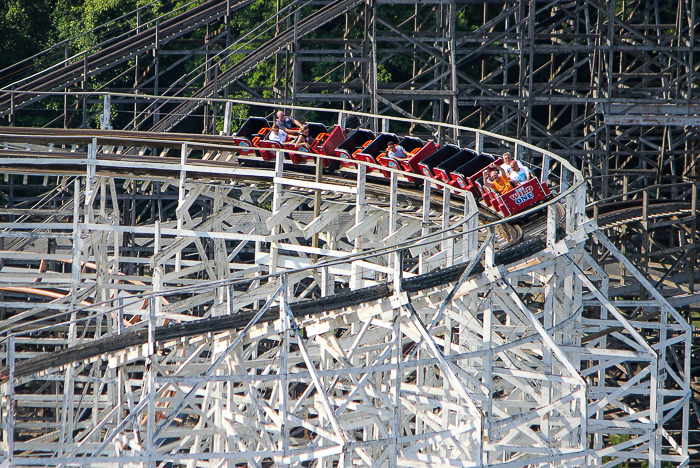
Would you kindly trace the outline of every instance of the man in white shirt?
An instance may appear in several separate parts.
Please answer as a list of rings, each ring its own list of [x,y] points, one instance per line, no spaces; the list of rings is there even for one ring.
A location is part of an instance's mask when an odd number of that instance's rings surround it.
[[[509,177],[514,186],[518,186],[532,179],[532,173],[528,168],[524,166],[520,166],[516,160],[512,160],[510,164],[511,172],[509,173]]]
[[[502,155],[502,159],[504,162],[500,167],[503,169],[507,176],[508,175],[509,175],[512,169],[511,168],[511,162],[514,161],[514,160],[510,152],[507,152]]]
[[[281,145],[287,141],[287,134],[284,130],[280,129],[279,125],[276,123],[271,127],[271,131],[268,137],[268,140],[273,141],[279,142]]]
[[[387,147],[387,157],[391,157],[397,159],[406,159],[409,157],[402,146],[398,145],[394,142],[390,141]]]

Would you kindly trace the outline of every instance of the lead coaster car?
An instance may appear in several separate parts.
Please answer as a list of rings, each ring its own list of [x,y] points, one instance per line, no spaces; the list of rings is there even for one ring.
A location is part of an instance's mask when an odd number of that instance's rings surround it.
[[[269,123],[264,117],[249,117],[236,134],[232,136],[234,144],[245,148],[238,149],[237,151],[239,155],[248,156],[257,156],[258,154],[255,148],[257,148],[260,141],[265,139],[271,130]]]

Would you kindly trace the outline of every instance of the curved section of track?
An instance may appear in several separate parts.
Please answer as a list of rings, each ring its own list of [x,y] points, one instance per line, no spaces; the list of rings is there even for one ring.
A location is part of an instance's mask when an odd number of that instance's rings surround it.
[[[15,376],[22,377],[71,363],[92,358],[99,355],[144,344],[148,341],[147,329],[118,336],[113,336],[78,347],[18,363],[15,370]],[[387,298],[393,293],[388,284],[357,290],[349,290],[318,300],[293,303],[290,307],[296,317],[320,314]],[[542,218],[526,223],[523,227],[528,238],[521,243],[522,229],[503,222],[503,232],[517,234],[521,236],[507,238],[506,244],[496,256],[496,265],[508,265],[525,259],[545,249]],[[256,314],[248,313],[230,317],[213,318],[197,321],[197,328],[187,323],[158,328],[155,333],[156,339],[162,341],[183,337],[242,328]],[[466,263],[402,281],[402,289],[410,293],[426,290],[454,282],[464,273]],[[643,219],[641,201],[631,201],[608,207],[599,217],[600,228],[608,228]],[[652,205],[647,213],[648,217],[655,218],[679,215],[690,211],[688,203],[665,203]],[[342,176],[324,176],[324,181],[339,186],[350,186],[356,183]],[[367,191],[382,196],[389,195],[389,189],[385,184],[367,183]],[[260,320],[261,324],[279,319],[279,309],[272,308]],[[401,191],[405,196],[420,199],[419,191],[402,187]],[[480,262],[472,271],[470,278],[475,278],[483,272],[483,266]],[[500,219],[481,206],[482,212],[490,217],[490,222]],[[136,156],[124,156],[135,162],[150,159]],[[458,213],[465,201],[459,200],[453,209]],[[442,198],[434,194],[432,203],[442,204]],[[206,146],[208,138],[198,136],[196,140]],[[112,176],[123,176],[128,174],[122,171],[106,174]],[[563,218],[563,209],[557,205],[559,219]],[[6,370],[0,369],[0,374],[8,375]],[[65,157],[71,153],[56,156]],[[69,173],[73,169],[65,168]],[[216,176],[208,173],[207,177]],[[81,156],[71,156],[77,159]],[[219,141],[219,137],[212,140]]]
[[[11,252],[16,271],[26,261],[63,262],[71,250],[73,263],[94,259],[95,272],[76,267],[47,276],[43,265],[23,276],[34,287],[71,289],[71,294],[49,303],[16,303],[17,318],[29,318],[6,342],[22,356],[0,371],[9,392],[0,403],[32,436],[17,442],[12,464],[27,467],[41,457],[55,464],[142,463],[177,466],[189,463],[286,466],[319,459],[326,466],[382,466],[391,455],[398,467],[437,462],[453,467],[503,461],[511,467],[592,465],[608,456],[629,459],[629,453],[611,443],[610,433],[630,436],[637,460],[659,448],[667,459],[683,461],[686,440],[672,435],[673,427],[687,425],[667,409],[688,413],[689,380],[654,378],[650,370],[660,368],[660,345],[668,357],[693,331],[586,216],[582,174],[555,155],[563,179],[575,182],[565,194],[569,207],[554,201],[510,220],[490,219],[478,227],[474,202],[451,193],[423,195],[407,185],[393,191],[379,182],[325,174],[320,184],[308,173],[287,172],[280,154],[275,171],[236,165],[233,146],[220,137],[96,133],[31,135],[8,131],[10,142],[0,153],[0,165],[9,173],[80,176],[57,184],[75,189],[52,214],[41,196],[24,228],[3,225],[14,236],[29,231],[38,238],[52,228],[63,254]],[[601,290],[610,279],[583,246],[594,235],[605,258],[617,260],[643,284],[650,298],[642,302],[646,315],[634,315],[641,302],[608,298]],[[672,202],[645,207],[626,205],[597,211],[602,228],[684,214],[688,206]],[[66,415],[66,435],[34,422],[47,408]],[[682,358],[662,363],[675,376],[691,375]],[[120,225],[120,201],[132,202],[130,224]],[[39,336],[57,352],[35,354]],[[654,384],[660,389],[655,404],[642,397]],[[650,413],[665,423],[654,428],[647,424]],[[62,382],[65,398],[45,382]],[[138,443],[126,457],[125,446],[135,435]],[[495,227],[507,229],[497,248]],[[138,199],[151,204],[136,210]],[[536,212],[546,206],[547,219]]]

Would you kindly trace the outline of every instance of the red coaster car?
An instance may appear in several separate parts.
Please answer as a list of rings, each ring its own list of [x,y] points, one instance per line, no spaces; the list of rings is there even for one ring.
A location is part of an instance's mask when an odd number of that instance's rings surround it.
[[[407,159],[399,160],[395,158],[386,156],[386,153],[381,154],[378,159],[379,164],[388,167],[396,169],[402,169],[407,172],[420,173],[419,163],[437,151],[437,147],[434,142],[430,141],[426,144],[420,139],[415,137],[406,137],[398,143],[410,157]],[[385,177],[390,178],[390,171],[382,171]],[[406,178],[411,182],[417,180],[406,174]]]
[[[476,156],[462,166],[452,171],[451,174],[452,185],[472,191],[473,195],[477,198],[481,194],[479,190],[475,185],[475,181],[483,176],[483,172],[490,164],[494,163],[497,165],[503,164],[501,159],[495,160],[493,156],[487,153],[483,153]]]
[[[433,171],[435,167],[444,162],[461,151],[461,149],[454,145],[446,145],[441,148],[418,163],[419,171],[425,176],[431,178],[435,178]]]
[[[478,156],[476,152],[470,149],[463,149],[461,151],[434,167],[433,168],[433,173],[436,179],[449,184],[454,185],[450,175],[452,171],[461,167],[468,163]]]
[[[551,193],[545,183],[541,185],[537,178],[533,177],[532,179],[509,191],[502,195],[484,186],[481,187],[484,192],[487,193],[490,200],[490,205],[495,209],[501,212],[505,217],[513,215],[545,199]]]
[[[271,150],[282,149],[286,147],[293,140],[288,136],[284,145],[283,145],[276,141],[266,140],[260,140],[257,145],[262,150],[259,150],[259,155],[266,161],[274,161],[276,158],[276,153],[273,151],[268,151]],[[289,156],[289,154],[285,154],[285,158]],[[264,151],[262,148],[269,149]]]
[[[310,151],[297,150],[293,142],[297,139],[297,135],[288,135],[287,140],[283,145],[276,141],[262,140],[257,143],[260,148],[267,148],[271,150],[281,148],[300,152],[290,153],[285,153],[285,157],[289,159],[293,164],[303,164],[309,161],[315,161],[315,154],[335,156],[335,150],[338,145],[345,140],[345,133],[339,126],[335,126],[329,135],[325,125],[318,123],[307,123],[309,130],[309,136],[315,139],[310,146]],[[274,160],[275,156],[275,151],[260,151],[259,153],[264,160],[269,161]],[[326,167],[331,167],[334,161],[323,159],[323,165]]]
[[[344,141],[336,147],[336,155],[341,158],[346,159],[350,162],[342,162],[341,164],[345,167],[352,167],[356,165],[352,161],[354,157],[368,146],[375,140],[375,136],[372,131],[365,129],[357,129]]]
[[[247,147],[251,147],[251,149],[239,149],[238,152],[240,155],[253,156],[257,153],[254,147],[258,146],[259,141],[266,137],[270,130],[269,123],[265,118],[259,117],[249,117],[233,137],[234,143],[238,146]]]
[[[377,164],[377,160],[387,148],[389,142],[394,142],[396,145],[399,141],[399,139],[395,134],[389,133],[382,133],[373,140],[368,146],[364,147],[361,151],[354,154],[354,158],[360,161],[364,161],[373,164]],[[376,169],[368,167],[367,171],[368,173],[373,171]]]
[[[316,141],[312,146],[312,150],[321,155],[337,156],[336,148],[347,139],[345,132],[342,128],[336,125],[330,133],[322,133],[315,136]],[[327,159],[323,159],[323,163],[324,167],[328,167],[332,170],[336,169],[339,165],[339,162]],[[310,134],[314,134],[311,131]]]

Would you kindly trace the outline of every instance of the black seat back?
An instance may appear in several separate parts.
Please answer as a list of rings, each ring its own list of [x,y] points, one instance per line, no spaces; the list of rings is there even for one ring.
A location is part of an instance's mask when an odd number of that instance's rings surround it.
[[[468,178],[486,167],[495,161],[494,157],[486,153],[482,153],[460,167],[452,171]]]
[[[389,133],[382,133],[369,145],[362,150],[361,153],[369,155],[376,158],[380,153],[386,151],[389,142],[392,141],[397,144],[399,140],[395,134]]]
[[[446,145],[423,160],[420,164],[424,165],[432,170],[433,168],[461,151],[459,147],[452,145]]]
[[[439,164],[437,168],[442,170],[449,174],[449,173],[458,168],[463,166],[477,156],[477,153],[472,150],[468,149],[464,149],[445,161]]]
[[[249,117],[246,121],[241,127],[235,135],[237,137],[247,138],[250,139],[255,136],[257,136],[259,131],[263,128],[270,127],[269,122],[265,118],[259,117]]]
[[[309,136],[312,138],[317,138],[318,135],[322,133],[328,133],[327,127],[325,125],[318,123],[313,123],[309,122],[305,125],[307,125],[309,129]]]
[[[339,145],[335,149],[344,150],[351,154],[358,148],[368,141],[374,140],[375,136],[373,132],[369,130],[365,129],[356,129],[353,133],[349,135],[347,139]]]
[[[421,148],[425,146],[426,142],[425,144],[420,138],[408,136],[399,141],[399,145],[403,147],[406,153],[409,153],[417,148]]]

